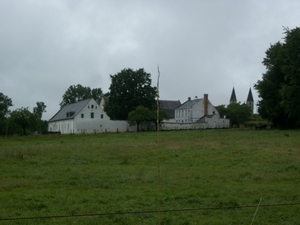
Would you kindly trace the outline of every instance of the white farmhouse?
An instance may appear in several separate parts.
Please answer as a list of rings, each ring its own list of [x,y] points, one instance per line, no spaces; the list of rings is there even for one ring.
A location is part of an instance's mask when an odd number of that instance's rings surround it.
[[[229,123],[230,123],[229,119],[224,118],[220,118],[219,113],[217,110],[208,99],[208,94],[204,94],[204,97],[200,99],[196,98],[192,100],[189,96],[189,99],[180,106],[175,109],[175,121],[168,121],[170,122],[165,121],[162,125],[162,130],[185,129],[195,129],[218,128],[229,128]]]
[[[87,99],[66,106],[59,110],[48,122],[48,132],[59,132],[63,134],[90,133],[115,132],[135,131],[137,129],[133,126],[129,126],[128,121],[121,121],[111,120],[101,107],[97,103],[94,99]]]
[[[215,107],[214,107],[208,99],[208,95],[204,93],[204,98],[199,99],[197,98],[193,99],[192,101],[190,97],[189,96],[188,100],[179,107],[175,109],[175,119],[177,123],[193,123],[197,121],[201,118],[206,115],[213,115],[215,114],[219,116],[219,114]]]

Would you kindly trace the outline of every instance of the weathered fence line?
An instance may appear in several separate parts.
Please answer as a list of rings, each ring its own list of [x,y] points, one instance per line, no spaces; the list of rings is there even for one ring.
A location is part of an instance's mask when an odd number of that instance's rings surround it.
[[[242,205],[240,206],[235,206],[213,207],[205,207],[193,208],[171,209],[152,210],[132,211],[119,211],[100,213],[88,213],[80,214],[58,215],[42,216],[24,217],[18,217],[4,218],[0,218],[0,221],[7,221],[26,220],[47,219],[57,218],[61,218],[82,217],[103,216],[115,215],[136,214],[162,213],[175,212],[193,211],[212,210],[225,210],[234,209],[253,208],[257,208],[257,205]],[[266,204],[262,204],[258,206],[260,207],[274,207],[289,206],[300,205],[300,202],[296,202],[292,203],[288,203]]]

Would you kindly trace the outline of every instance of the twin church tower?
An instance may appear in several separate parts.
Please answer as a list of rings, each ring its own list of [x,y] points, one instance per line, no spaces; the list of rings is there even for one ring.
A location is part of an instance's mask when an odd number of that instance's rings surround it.
[[[253,114],[254,110],[254,102],[252,92],[250,87],[248,95],[246,102],[246,103],[249,107],[251,111],[251,114]],[[231,104],[232,103],[237,103],[237,100],[234,87],[233,88],[230,99],[229,103]]]

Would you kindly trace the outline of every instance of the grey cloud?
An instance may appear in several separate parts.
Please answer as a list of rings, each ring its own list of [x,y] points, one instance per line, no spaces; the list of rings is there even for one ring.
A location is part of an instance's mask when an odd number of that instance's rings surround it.
[[[93,88],[99,87],[106,92],[110,84],[109,74],[114,74],[127,67],[135,69],[143,68],[152,75],[153,85],[156,85],[158,63],[161,71],[160,90],[160,98],[185,101],[188,97],[201,96],[206,92],[214,105],[227,104],[234,84],[238,101],[245,102],[250,87],[261,78],[264,68],[261,63],[270,44],[281,40],[283,33],[282,25],[292,28],[298,25],[300,2],[292,0],[280,1],[236,1],[232,0],[198,1],[139,1],[133,0],[125,1],[67,0],[45,1],[32,0],[24,1],[10,0],[12,1],[0,1],[0,85],[0,91],[13,99],[14,108],[27,107],[34,108],[36,101],[44,101],[47,106],[47,112],[43,119],[48,119],[58,110],[62,95],[70,85],[79,84]],[[258,100],[257,94],[253,89],[254,101]]]

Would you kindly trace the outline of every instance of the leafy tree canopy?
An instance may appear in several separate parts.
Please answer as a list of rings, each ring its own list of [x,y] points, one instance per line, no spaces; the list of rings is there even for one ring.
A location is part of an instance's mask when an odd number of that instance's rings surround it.
[[[46,106],[44,102],[37,102],[36,105],[37,106],[33,108],[33,114],[36,118],[36,126],[35,126],[37,130],[41,132],[45,132],[47,131],[47,127],[44,120],[43,122],[42,120],[42,116],[45,111],[46,113]]]
[[[270,46],[270,47],[266,52],[266,56],[263,61],[263,65],[266,67],[266,71],[263,75],[262,80],[258,80],[254,87],[258,92],[260,99],[258,103],[258,112],[262,117],[271,121],[276,126],[280,128],[300,128],[300,28],[296,27],[295,29],[289,30],[288,28],[284,28],[286,36],[283,43],[278,42]]]
[[[9,123],[12,127],[16,125],[17,126],[22,130],[23,136],[24,134],[25,136],[27,129],[34,129],[36,125],[36,119],[35,115],[28,110],[28,108],[24,108],[22,107],[11,112],[9,119]]]
[[[128,117],[128,121],[130,125],[137,125],[137,131],[141,130],[140,129],[140,124],[147,122],[153,121],[153,117],[154,115],[152,112],[152,111],[145,107],[140,105],[134,110],[129,113]]]
[[[222,117],[226,116],[226,118],[230,119],[230,122],[231,126],[238,126],[250,120],[251,116],[251,111],[248,105],[244,104],[241,104],[240,102],[238,103],[232,103],[227,106],[227,108],[226,109],[225,105],[216,106],[216,108],[218,111],[220,115],[220,117]]]
[[[61,108],[69,104],[75,103],[79,101],[87,99],[92,98],[98,103],[100,103],[101,98],[103,95],[101,88],[98,88],[92,89],[89,87],[83,87],[82,85],[78,84],[76,85],[71,85],[66,91],[62,97],[63,98],[61,103],[60,104]]]
[[[111,80],[111,84],[109,90],[109,101],[105,106],[105,110],[108,115],[112,119],[126,120],[130,112],[134,110],[139,106],[142,106],[152,110],[155,108],[155,98],[157,93],[156,88],[151,86],[151,81],[150,74],[145,72],[144,69],[139,69],[135,71],[129,68],[127,68],[118,73],[114,75],[110,75]]]
[[[0,120],[4,119],[8,115],[9,111],[9,107],[12,106],[13,106],[12,101],[9,97],[0,92]]]
[[[45,111],[46,113],[46,107],[47,107],[44,102],[37,102],[36,105],[37,106],[33,108],[33,112],[37,117],[40,121],[42,119],[42,115]]]

